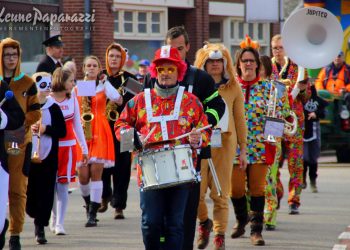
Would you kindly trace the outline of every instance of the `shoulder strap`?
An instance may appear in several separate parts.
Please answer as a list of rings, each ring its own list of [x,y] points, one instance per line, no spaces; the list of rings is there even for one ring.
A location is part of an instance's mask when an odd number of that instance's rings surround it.
[[[193,85],[196,79],[195,79],[198,73],[196,72],[198,72],[197,68],[191,65],[189,71],[189,72],[186,78],[186,82],[188,85],[188,90],[186,90],[190,93],[194,92],[193,91]]]

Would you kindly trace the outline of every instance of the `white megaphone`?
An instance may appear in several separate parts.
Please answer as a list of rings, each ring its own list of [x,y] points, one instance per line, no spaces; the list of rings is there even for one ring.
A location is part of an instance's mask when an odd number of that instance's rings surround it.
[[[333,61],[340,52],[343,41],[343,31],[341,25],[336,17],[332,13],[325,9],[317,7],[307,7],[297,11],[288,18],[285,23],[282,31],[283,45],[287,55],[298,65],[306,68],[313,69],[324,67]]]

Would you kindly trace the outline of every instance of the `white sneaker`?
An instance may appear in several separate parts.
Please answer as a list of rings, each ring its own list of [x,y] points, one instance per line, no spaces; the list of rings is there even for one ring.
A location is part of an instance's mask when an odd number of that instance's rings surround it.
[[[66,233],[62,225],[56,225],[55,230],[55,234],[58,235],[66,235]]]

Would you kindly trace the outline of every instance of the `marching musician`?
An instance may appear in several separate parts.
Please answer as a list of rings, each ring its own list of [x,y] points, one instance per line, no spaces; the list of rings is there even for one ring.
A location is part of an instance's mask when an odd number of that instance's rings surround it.
[[[190,49],[190,43],[188,34],[183,26],[176,26],[168,29],[165,39],[166,44],[179,50],[182,60],[186,63],[187,67],[183,80],[179,82],[179,86],[184,86],[186,91],[194,94],[201,101],[208,119],[209,124],[214,126],[219,122],[225,111],[225,104],[215,88],[215,83],[211,76],[207,72],[192,66],[186,57]],[[186,207],[184,219],[184,242],[182,250],[192,250],[195,235],[197,214],[200,192],[200,183],[194,183],[191,188]],[[211,157],[210,145],[207,147],[202,149],[197,161],[197,171],[200,172],[201,159],[207,159]],[[151,78],[149,74],[147,74],[144,81],[145,88],[149,87],[152,88],[156,80],[155,78]]]
[[[214,249],[224,249],[225,245],[225,233],[227,228],[229,211],[229,206],[228,202],[232,169],[232,163],[234,159],[238,143],[243,153],[246,150],[247,136],[247,127],[245,117],[244,100],[241,88],[235,79],[232,59],[230,53],[223,44],[215,44],[207,43],[204,47],[197,51],[194,65],[200,69],[204,70],[212,76],[215,82],[215,86],[226,105],[226,109],[225,114],[219,124],[221,145],[214,145],[213,140],[211,143],[211,154],[218,178],[222,191],[221,197],[219,196],[214,183],[212,174],[208,167],[208,160],[202,160],[201,167],[201,192],[198,210],[199,227],[198,232],[197,247],[202,250],[208,245],[210,230],[213,226],[215,235],[214,242]],[[210,196],[214,203],[213,216],[213,222],[208,216],[208,210],[205,199],[206,193],[208,188],[210,188]],[[240,159],[242,165],[247,165],[246,154],[242,153]]]
[[[58,150],[59,138],[63,138],[66,134],[66,127],[64,118],[61,109],[49,95],[51,83],[51,74],[44,72],[38,72],[31,77],[36,83],[39,101],[41,108],[42,117],[40,121],[32,125],[33,141],[33,147],[32,151],[37,155],[32,155],[32,160],[28,180],[26,211],[30,217],[34,218],[36,243],[40,244],[46,244],[47,242],[45,235],[44,227],[49,225],[50,216],[53,205],[58,163]]]
[[[31,77],[26,75],[20,71],[21,59],[21,50],[19,42],[10,38],[5,38],[0,45],[0,53],[1,57],[0,66],[0,79],[8,83],[10,88],[13,92],[16,99],[25,114],[24,130],[19,128],[17,136],[22,137],[18,147],[14,149],[8,157],[8,165],[10,178],[9,197],[10,224],[9,229],[11,235],[9,244],[11,249],[20,249],[20,234],[22,231],[25,218],[25,213],[26,195],[31,151],[32,148],[31,141],[32,136],[30,126],[37,122],[41,118],[40,105],[38,99],[36,86]]]
[[[288,199],[289,209],[289,214],[299,214],[300,196],[302,190],[303,176],[303,144],[304,122],[304,113],[303,104],[306,103],[310,96],[310,94],[307,88],[307,80],[297,83],[298,73],[298,66],[285,55],[285,53],[282,42],[282,37],[278,34],[271,39],[271,45],[273,57],[272,62],[273,69],[272,78],[275,80],[279,80],[287,83],[288,87],[287,87],[289,95],[292,95],[291,105],[291,110],[295,113],[298,118],[298,124],[296,133],[293,137],[287,135],[282,138],[281,149],[277,148],[277,155],[280,155],[279,165],[281,168],[286,157],[288,160],[288,168],[290,176],[289,183],[289,195]],[[283,197],[283,188],[282,183],[278,180],[277,191],[278,201]],[[305,75],[301,79],[308,79]]]
[[[9,223],[6,217],[8,197],[9,183],[9,171],[7,161],[7,156],[5,147],[4,136],[4,130],[11,130],[16,129],[23,125],[25,117],[23,111],[18,103],[15,98],[7,99],[1,107],[0,105],[0,249],[3,249],[5,242],[5,236]],[[5,96],[5,92],[9,90],[8,84],[4,81],[0,81],[0,100],[4,100]]]
[[[83,129],[81,124],[80,117],[79,105],[74,91],[72,92],[74,84],[74,75],[69,69],[60,67],[54,71],[52,78],[51,92],[51,96],[55,102],[61,109],[65,120],[66,132],[66,136],[59,139],[58,158],[58,167],[56,183],[56,201],[53,207],[50,226],[50,230],[57,235],[65,235],[64,221],[68,204],[68,193],[69,183],[75,181],[77,156],[77,148],[76,143],[78,141],[84,156],[83,164],[87,164],[87,158],[88,150],[84,135]]]
[[[100,73],[102,69],[100,60],[95,56],[90,55],[85,58],[83,62],[83,72],[86,80],[96,81],[95,92],[95,96],[78,96],[79,105],[81,111],[85,137],[87,142],[88,150],[88,160],[87,164],[81,164],[83,159],[81,152],[78,149],[78,173],[81,193],[85,201],[87,210],[88,220],[85,226],[90,227],[97,226],[96,214],[101,204],[102,190],[103,190],[102,175],[103,169],[114,167],[115,161],[113,135],[110,128],[105,114],[107,98],[118,105],[122,105],[123,98],[107,79],[106,75]],[[90,121],[84,118],[85,115],[90,116]]]
[[[264,215],[265,193],[265,188],[266,184],[265,180],[268,167],[274,160],[275,147],[267,140],[264,134],[265,118],[268,114],[269,110],[270,96],[272,85],[270,82],[260,81],[259,71],[260,67],[260,63],[258,50],[259,46],[258,42],[252,41],[248,35],[245,40],[241,42],[241,49],[237,52],[236,59],[236,66],[237,78],[242,88],[244,99],[245,114],[247,118],[248,134],[246,151],[239,148],[236,159],[234,163],[231,181],[231,198],[233,205],[236,218],[236,223],[233,228],[231,235],[232,238],[237,238],[241,236],[245,233],[245,227],[250,220],[251,225],[250,238],[253,245],[265,245],[262,235]],[[284,106],[278,98],[275,106],[279,116],[286,117],[285,110],[290,110]],[[247,153],[247,165],[242,164],[239,160],[240,155]],[[246,194],[246,186],[250,195],[250,212],[248,217],[248,212]]]
[[[133,127],[141,134],[141,138],[147,138],[150,144],[164,140],[171,139],[185,133],[190,133],[189,136],[175,142],[176,145],[183,144],[190,144],[193,149],[192,152],[193,162],[196,166],[196,149],[207,145],[209,140],[210,131],[206,130],[202,133],[196,130],[209,124],[199,99],[179,86],[179,82],[183,80],[187,67],[178,50],[169,46],[164,46],[156,51],[154,59],[150,67],[151,76],[157,79],[153,89],[146,88],[144,92],[139,94],[128,102],[115,125],[115,134],[120,141],[120,133],[126,129]],[[164,249],[170,250],[181,249],[183,244],[184,224],[183,218],[189,193],[189,186],[185,184],[180,184],[173,187],[144,191],[140,190],[140,206],[142,210],[142,219],[141,226],[145,248],[148,250],[156,250],[160,249],[160,239],[162,227],[166,239],[164,245]],[[169,146],[174,146],[174,142],[169,142]]]
[[[126,207],[127,199],[127,192],[130,180],[131,172],[131,156],[130,152],[120,152],[120,143],[116,138],[114,132],[114,124],[118,115],[121,113],[124,108],[126,103],[134,96],[130,93],[123,90],[121,86],[128,78],[132,78],[136,80],[136,77],[132,74],[124,70],[123,67],[126,61],[127,54],[126,49],[117,43],[111,43],[106,50],[106,69],[102,72],[107,75],[109,81],[114,88],[123,92],[123,102],[119,105],[109,100],[107,106],[108,107],[107,112],[108,112],[107,116],[113,136],[114,145],[115,163],[113,168],[105,168],[102,175],[103,187],[101,207],[99,208],[98,212],[105,212],[108,207],[108,203],[111,202],[111,206],[115,208],[114,219],[124,219],[124,215],[123,211]],[[111,188],[111,175],[113,179],[113,188]]]

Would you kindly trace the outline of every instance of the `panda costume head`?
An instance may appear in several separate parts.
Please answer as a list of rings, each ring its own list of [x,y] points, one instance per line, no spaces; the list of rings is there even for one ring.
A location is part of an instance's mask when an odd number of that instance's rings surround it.
[[[32,78],[36,84],[37,90],[39,95],[42,94],[47,96],[50,93],[51,89],[51,85],[52,79],[51,74],[50,74],[46,72],[38,72],[34,74],[33,74]]]

